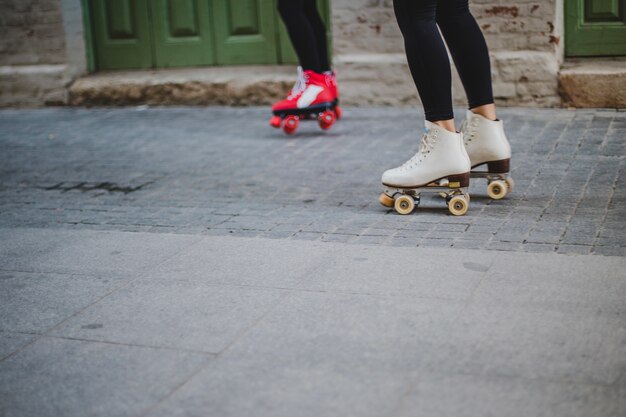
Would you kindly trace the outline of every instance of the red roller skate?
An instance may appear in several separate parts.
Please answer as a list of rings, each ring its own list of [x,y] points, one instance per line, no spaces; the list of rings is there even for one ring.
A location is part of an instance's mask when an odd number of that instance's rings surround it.
[[[296,83],[286,99],[275,104],[272,108],[273,116],[269,122],[272,127],[278,128],[282,127],[285,134],[293,134],[297,130],[300,120],[316,119],[323,130],[329,129],[340,116],[341,112],[337,105],[337,88],[333,72],[321,74],[309,70],[304,71],[298,66],[298,78]]]

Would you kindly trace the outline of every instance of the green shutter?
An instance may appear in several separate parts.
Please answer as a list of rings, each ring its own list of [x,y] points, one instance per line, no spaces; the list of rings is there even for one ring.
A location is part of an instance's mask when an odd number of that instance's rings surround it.
[[[626,0],[565,0],[565,16],[566,20],[565,47],[567,56],[577,56],[626,55]]]
[[[151,39],[147,12],[147,0],[93,0],[92,5],[92,26],[94,31],[95,57],[97,68],[102,69],[147,68],[152,66]]]
[[[211,12],[208,0],[151,0],[151,17],[154,37],[155,67],[172,67],[210,65],[215,63],[211,22]]]

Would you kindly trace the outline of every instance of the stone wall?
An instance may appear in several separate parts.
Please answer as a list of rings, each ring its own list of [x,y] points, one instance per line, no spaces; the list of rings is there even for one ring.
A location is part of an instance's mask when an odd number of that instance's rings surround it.
[[[63,21],[59,0],[0,0],[0,106],[23,105],[35,105],[61,103],[66,102],[66,57]]]
[[[560,104],[557,75],[562,53],[562,0],[470,0],[471,9],[485,36],[490,49],[495,98],[499,104],[537,106],[555,106]],[[408,71],[402,38],[395,19],[391,0],[333,0],[332,5],[335,63],[344,93],[344,102],[352,104],[406,104],[418,102],[417,94]],[[465,104],[466,97],[456,72],[453,81],[454,100],[458,104]]]
[[[0,0],[0,107],[19,105],[26,106],[67,103],[67,85],[86,72],[86,58],[81,5],[80,0]],[[558,92],[558,71],[563,57],[563,0],[470,0],[471,9],[484,33],[490,48],[495,98],[500,105],[555,106],[562,104]],[[333,27],[334,59],[340,82],[343,103],[353,105],[412,105],[419,102],[416,90],[409,73],[402,38],[395,19],[391,0],[331,0],[331,15]],[[453,94],[456,104],[463,105],[466,100],[458,75],[453,73]]]

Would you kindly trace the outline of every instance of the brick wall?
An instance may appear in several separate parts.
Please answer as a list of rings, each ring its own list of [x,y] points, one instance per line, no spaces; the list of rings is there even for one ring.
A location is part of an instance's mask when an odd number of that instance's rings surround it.
[[[0,0],[0,106],[53,104],[67,102],[66,87],[70,81],[85,72],[85,51],[80,2],[76,0]],[[552,106],[560,105],[557,76],[562,54],[562,0],[470,0],[471,8],[486,37],[490,49],[495,96],[498,103],[511,105]],[[419,102],[406,62],[403,40],[396,23],[391,0],[331,0],[335,66],[340,78],[343,102],[355,105],[411,105]],[[457,104],[465,105],[465,95],[458,76],[454,72],[453,83],[453,95]]]
[[[484,34],[490,49],[495,96],[498,103],[514,105],[549,106],[559,105],[557,73],[562,53],[559,16],[557,12],[562,5],[561,0],[470,0],[470,7]],[[391,0],[333,0],[333,21],[335,60],[346,94],[345,101],[355,104],[410,104],[418,102],[415,89],[408,73],[402,37],[396,23]],[[465,96],[458,74],[454,73],[453,91],[456,104],[465,104]],[[380,95],[380,91],[389,93]]]
[[[57,0],[0,0],[0,54],[2,65],[26,65],[49,64],[63,64],[65,60],[65,55],[63,25],[59,4]]]
[[[65,63],[66,59],[63,22],[59,0],[0,0],[0,90],[0,106],[23,105],[39,105],[45,103],[64,103],[66,94]]]
[[[557,74],[560,62],[559,55],[561,36],[557,31],[556,12],[558,4],[554,1],[519,0],[511,1],[473,0],[472,11],[484,33],[492,55],[494,90],[499,101],[511,104],[544,105],[559,105]]]

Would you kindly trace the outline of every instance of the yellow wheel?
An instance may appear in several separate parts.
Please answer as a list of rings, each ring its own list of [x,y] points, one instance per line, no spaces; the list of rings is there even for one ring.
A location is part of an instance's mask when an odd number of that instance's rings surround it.
[[[469,202],[466,196],[462,195],[458,195],[451,198],[448,204],[448,208],[451,214],[458,216],[465,215],[468,210],[469,206]]]
[[[414,210],[415,206],[414,200],[411,196],[403,195],[395,199],[394,207],[397,213],[403,215],[410,214]]]
[[[385,193],[383,191],[379,197],[379,201],[383,206],[388,207],[394,207],[394,199]]]
[[[505,182],[507,186],[508,190],[507,194],[511,192],[513,192],[512,191],[514,187],[514,182],[512,178],[511,177],[507,177],[509,178],[506,178]]]
[[[507,184],[503,181],[497,180],[490,183],[487,188],[487,192],[490,198],[497,200],[504,198],[507,194],[508,188]]]

